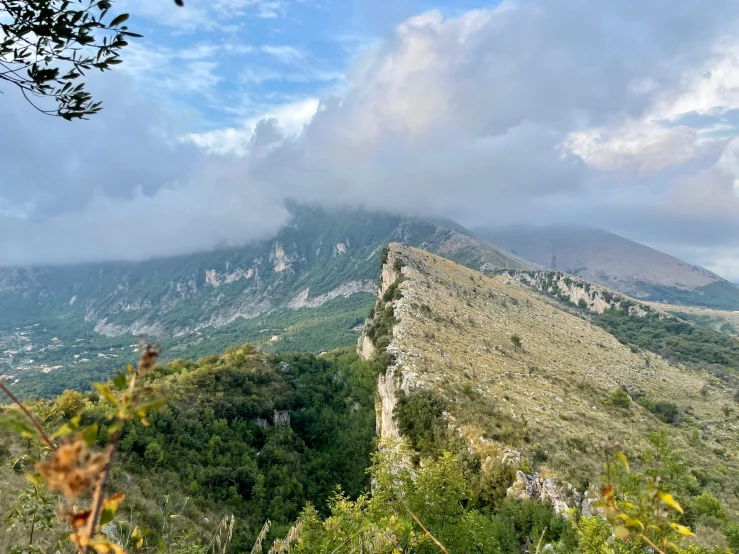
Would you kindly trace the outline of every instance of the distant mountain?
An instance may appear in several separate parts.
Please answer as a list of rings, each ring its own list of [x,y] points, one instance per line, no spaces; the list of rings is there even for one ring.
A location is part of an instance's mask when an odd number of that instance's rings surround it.
[[[617,235],[601,229],[569,226],[486,228],[475,231],[478,235],[493,244],[549,269],[563,271],[606,286],[636,298],[673,304],[700,306],[725,310],[739,310],[739,287],[705,269]]]
[[[526,268],[524,261],[472,237],[470,232],[450,222],[406,218],[385,213],[294,207],[292,221],[273,238],[239,247],[142,262],[106,263],[56,267],[0,269],[0,353],[5,352],[5,367],[0,356],[0,372],[22,382],[38,381],[28,392],[48,394],[106,372],[134,355],[138,335],[161,340],[169,357],[206,355],[249,340],[269,352],[305,350],[316,353],[355,342],[359,327],[374,301],[381,248],[395,240],[432,251],[475,269],[493,267]]]

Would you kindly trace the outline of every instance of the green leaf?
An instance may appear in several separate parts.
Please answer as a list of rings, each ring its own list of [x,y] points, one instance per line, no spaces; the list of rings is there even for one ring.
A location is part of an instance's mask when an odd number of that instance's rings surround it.
[[[621,452],[616,452],[614,456],[617,459],[622,462],[625,467],[627,472],[629,472],[630,468],[628,460],[625,455]]]
[[[114,434],[122,431],[124,427],[124,422],[122,421],[116,421],[107,428],[108,437],[112,437]]]
[[[119,372],[116,376],[112,381],[114,385],[118,390],[122,390],[125,389],[127,383],[126,376],[126,375],[121,372]]]
[[[114,27],[128,20],[129,18],[129,14],[121,14],[115,18],[110,22],[109,27]]]
[[[620,539],[624,539],[628,537],[630,534],[629,530],[626,527],[622,526],[615,526],[612,530],[614,536]]]
[[[88,447],[92,446],[96,440],[98,435],[98,426],[96,423],[85,428],[82,432],[83,441],[84,440]]]
[[[665,504],[683,514],[683,510],[679,504],[674,499],[670,494],[661,491],[657,491],[658,496]]]
[[[103,384],[99,383],[95,383],[94,385],[97,390],[109,401],[118,407],[120,404],[118,400],[112,392],[109,387]]]
[[[81,415],[76,415],[78,416],[73,417],[69,422],[61,426],[50,438],[53,439],[64,437],[77,431],[81,419]]]
[[[684,536],[695,536],[693,532],[689,529],[691,528],[675,523],[670,523],[670,526],[680,534]]]
[[[31,439],[34,438],[39,438],[38,432],[32,424],[26,420],[24,415],[14,410],[6,413],[0,416],[0,429],[6,429],[20,434],[22,437]]]
[[[123,500],[125,496],[121,493],[117,493],[103,502],[103,509],[100,518],[100,525],[105,525],[113,520],[119,505]]]

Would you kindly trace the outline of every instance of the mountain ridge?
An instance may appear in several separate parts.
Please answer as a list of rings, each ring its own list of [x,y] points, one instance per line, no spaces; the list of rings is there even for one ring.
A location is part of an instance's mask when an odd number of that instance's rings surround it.
[[[379,212],[324,210],[293,205],[293,219],[275,237],[237,247],[141,262],[87,264],[75,266],[0,270],[0,352],[6,352],[5,365],[0,359],[0,373],[25,381],[40,371],[47,382],[58,381],[53,392],[59,392],[63,375],[76,384],[83,374],[96,380],[119,361],[133,359],[138,334],[162,340],[167,352],[196,357],[220,351],[231,345],[251,341],[268,351],[305,350],[316,353],[353,343],[357,336],[356,327],[374,302],[376,270],[382,248],[390,241],[402,241],[436,251],[472,267],[527,268],[526,262],[470,235],[424,220]],[[33,392],[46,391],[40,374]]]
[[[739,309],[739,287],[708,270],[602,229],[563,225],[558,226],[491,228],[476,229],[476,233],[484,239],[547,269],[562,271],[617,290],[635,298],[659,302],[691,305],[730,310]]]
[[[538,471],[552,473],[584,493],[602,468],[596,460],[573,454],[580,446],[618,435],[629,455],[636,456],[646,448],[650,433],[662,434],[689,462],[707,469],[719,464],[736,463],[716,454],[736,434],[736,418],[727,417],[721,407],[733,404],[736,369],[730,379],[734,384],[728,388],[721,378],[703,370],[696,370],[639,348],[576,315],[563,310],[532,288],[505,275],[488,277],[430,253],[407,246],[391,244],[382,272],[383,282],[372,319],[367,322],[358,352],[365,358],[387,360],[387,371],[378,378],[378,429],[383,437],[397,437],[400,431],[397,418],[402,401],[420,391],[431,391],[445,407],[446,421],[480,457],[501,458],[509,448],[516,449],[540,464]],[[661,420],[643,406],[653,406],[657,402],[675,402],[675,413],[682,414],[682,422]],[[609,397],[622,388],[641,401],[628,400],[628,410],[622,411],[609,403]],[[691,429],[701,429],[702,442],[691,440]],[[729,496],[722,499],[736,511],[739,504]],[[637,313],[620,317],[641,317]]]

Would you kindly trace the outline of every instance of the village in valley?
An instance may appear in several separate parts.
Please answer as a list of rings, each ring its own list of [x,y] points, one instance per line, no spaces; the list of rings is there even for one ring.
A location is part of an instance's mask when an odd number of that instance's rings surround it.
[[[70,339],[60,338],[38,323],[29,325],[8,330],[0,330],[0,378],[7,384],[16,385],[30,375],[45,374],[74,369],[81,365],[103,365],[111,367],[118,364],[117,359],[121,356],[128,358],[125,354],[135,355],[139,350],[138,342],[129,344],[130,336],[125,339],[125,344],[102,344],[98,337],[74,337]]]

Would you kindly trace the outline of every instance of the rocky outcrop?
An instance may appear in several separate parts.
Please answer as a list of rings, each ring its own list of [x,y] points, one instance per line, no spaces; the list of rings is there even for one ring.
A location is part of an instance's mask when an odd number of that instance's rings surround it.
[[[254,270],[251,268],[248,269],[238,268],[230,273],[228,272],[219,275],[216,269],[209,269],[205,270],[205,277],[206,285],[216,288],[223,284],[228,284],[242,280],[251,278],[254,274]]]
[[[378,399],[376,403],[376,427],[378,435],[383,439],[397,439],[400,437],[398,427],[394,417],[394,411],[397,404],[397,396],[398,384],[396,378],[396,368],[388,368],[387,373],[378,377]]]
[[[386,372],[378,377],[376,409],[376,429],[379,436],[383,439],[396,439],[400,436],[393,413],[397,404],[397,391],[400,387],[399,380],[400,376],[397,364],[387,367]],[[395,252],[391,252],[381,269],[381,281],[378,293],[378,305],[382,302],[383,296],[390,286],[397,281],[402,272],[396,269],[395,258],[399,255]],[[372,321],[367,321],[363,332],[358,341],[358,353],[364,359],[370,360],[376,353],[376,347],[366,333],[367,326],[372,324]]]
[[[368,336],[362,333],[358,340],[358,353],[363,359],[368,360],[374,355],[375,348]]]
[[[539,291],[551,296],[567,301],[591,312],[601,314],[610,309],[625,311],[631,316],[642,317],[656,312],[662,317],[672,317],[667,314],[622,294],[562,272],[541,270],[543,271],[502,271],[502,273]]]
[[[526,475],[522,470],[516,472],[516,479],[512,486],[507,489],[507,496],[520,500],[533,500],[543,503],[550,503],[558,515],[565,515],[568,509],[573,508],[581,509],[584,497],[570,484],[561,485],[555,478],[542,478],[535,472],[531,475]]]
[[[290,413],[286,410],[274,410],[274,425],[277,427],[290,427]]]
[[[282,272],[290,268],[292,262],[296,257],[287,255],[283,247],[279,242],[275,242],[274,246],[270,254],[269,259],[273,264],[273,268],[275,272]]]
[[[331,300],[338,297],[347,297],[361,292],[376,293],[377,287],[373,281],[366,280],[362,281],[350,281],[324,294],[310,298],[310,290],[307,288],[297,295],[287,304],[290,309],[313,308],[318,307]]]

